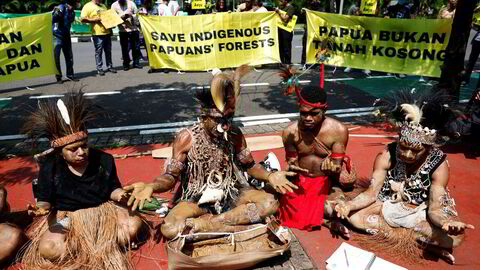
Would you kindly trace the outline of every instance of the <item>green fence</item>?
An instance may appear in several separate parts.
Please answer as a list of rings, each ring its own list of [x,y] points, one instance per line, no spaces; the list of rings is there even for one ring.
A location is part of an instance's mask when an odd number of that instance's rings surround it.
[[[75,10],[75,20],[72,25],[71,29],[71,33],[74,34],[91,33],[91,25],[89,24],[85,24],[80,22],[80,15],[81,11],[79,10]],[[0,13],[0,19],[13,18],[28,16],[33,15],[31,14],[20,14],[4,13]]]

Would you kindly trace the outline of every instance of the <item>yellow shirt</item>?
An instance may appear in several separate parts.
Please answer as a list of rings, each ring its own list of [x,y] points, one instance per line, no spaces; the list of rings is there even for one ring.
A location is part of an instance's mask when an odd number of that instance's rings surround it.
[[[89,18],[90,19],[98,17],[98,12],[105,11],[107,10],[106,6],[103,4],[98,5],[94,3],[92,2],[93,1],[89,2],[82,8],[81,13],[81,19],[85,18]],[[99,22],[97,23],[93,23],[92,26],[92,35],[106,35],[111,33],[111,29],[107,29]]]

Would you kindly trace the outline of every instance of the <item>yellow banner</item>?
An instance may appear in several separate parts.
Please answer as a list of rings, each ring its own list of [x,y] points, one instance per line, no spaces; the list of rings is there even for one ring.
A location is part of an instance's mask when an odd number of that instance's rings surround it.
[[[392,19],[331,14],[311,11],[307,11],[308,34],[307,49],[307,63],[315,63],[315,55],[325,44],[331,55],[326,64],[337,66],[346,66],[354,68],[367,69],[395,73],[421,75],[439,77],[441,73],[440,68],[445,58],[445,52],[450,36],[452,19]]]
[[[377,0],[361,0],[360,10],[360,14],[370,15],[374,15],[376,12],[377,4]]]
[[[52,17],[50,13],[35,15],[16,18],[0,19],[0,82],[6,82],[50,75],[57,73],[54,61],[53,50]]]
[[[295,15],[293,15],[290,21],[286,24],[281,20],[280,16],[277,16],[277,26],[282,29],[287,30],[285,31],[291,32],[293,31],[297,21],[297,16]],[[278,11],[282,14],[286,14],[286,12],[284,11]]]
[[[237,67],[243,64],[257,65],[280,62],[279,55],[277,29],[275,13],[259,13],[250,12],[246,13],[219,13],[206,15],[188,16],[140,16],[140,21],[147,48],[150,67],[158,69],[163,68],[198,71],[219,68]]]
[[[206,3],[206,1],[204,0],[192,0],[192,1],[191,5],[192,9],[205,9]]]

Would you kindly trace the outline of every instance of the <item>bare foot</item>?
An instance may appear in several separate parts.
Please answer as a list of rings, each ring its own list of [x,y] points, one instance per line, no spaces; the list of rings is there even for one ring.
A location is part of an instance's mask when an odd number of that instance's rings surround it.
[[[454,263],[455,265],[455,258],[452,253],[442,248],[437,246],[429,245],[427,249],[428,249],[428,251],[434,254],[440,258],[444,260],[448,263],[453,265]]]
[[[325,227],[329,228],[333,235],[338,235],[345,239],[350,239],[351,236],[347,227],[343,225],[340,221],[336,220],[331,221],[325,220],[324,225]]]

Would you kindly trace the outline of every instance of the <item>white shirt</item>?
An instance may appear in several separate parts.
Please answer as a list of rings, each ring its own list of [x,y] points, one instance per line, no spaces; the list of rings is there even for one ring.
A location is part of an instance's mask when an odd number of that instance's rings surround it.
[[[169,0],[168,9],[169,9],[171,14],[173,15],[171,16],[176,16],[178,11],[180,10],[180,7],[177,1],[175,0],[171,0],[170,2]]]
[[[170,11],[170,10],[167,5],[162,2],[162,3],[159,4],[158,9],[159,16],[172,16],[171,12]]]
[[[263,5],[262,7],[258,8],[255,12],[268,12],[268,11]]]

